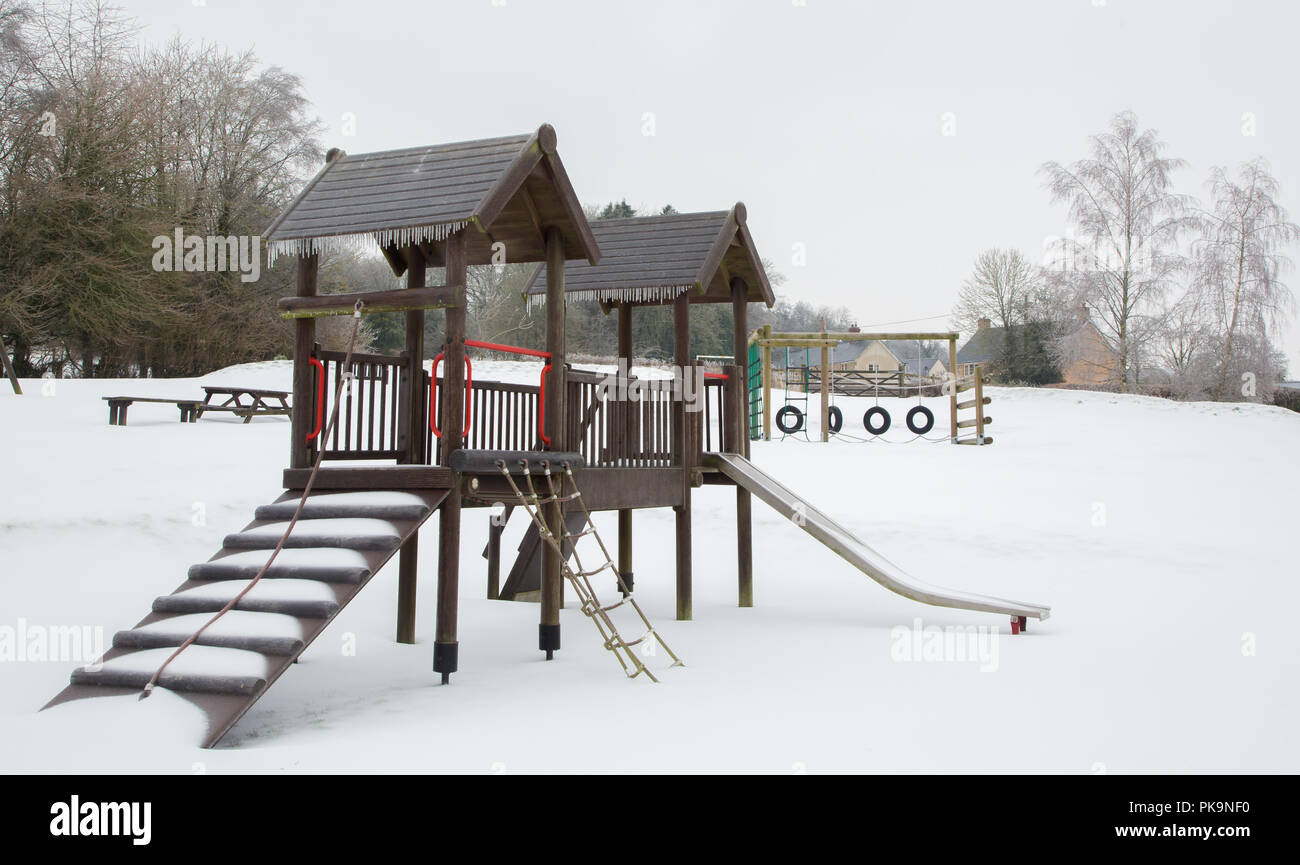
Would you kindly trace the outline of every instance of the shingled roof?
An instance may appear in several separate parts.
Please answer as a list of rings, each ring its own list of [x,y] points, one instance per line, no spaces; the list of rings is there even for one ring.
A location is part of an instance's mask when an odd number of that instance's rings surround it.
[[[678,213],[655,216],[597,220],[590,225],[603,255],[598,265],[570,261],[565,268],[566,297],[605,302],[660,303],[689,292],[692,302],[731,302],[730,278],[741,277],[747,286],[748,300],[773,305],[775,298],[748,229],[744,204],[738,203],[729,211]],[[542,301],[546,292],[545,267],[538,267],[524,289],[533,301]]]
[[[399,275],[406,268],[400,251],[410,245],[422,246],[431,265],[441,264],[435,243],[472,224],[478,231],[468,232],[468,264],[491,264],[493,242],[504,242],[508,261],[540,261],[545,259],[544,228],[555,225],[562,231],[566,258],[597,262],[601,254],[556,150],[555,129],[545,124],[531,134],[354,155],[333,151],[327,164],[264,233],[272,261],[276,256],[351,251],[377,242]]]

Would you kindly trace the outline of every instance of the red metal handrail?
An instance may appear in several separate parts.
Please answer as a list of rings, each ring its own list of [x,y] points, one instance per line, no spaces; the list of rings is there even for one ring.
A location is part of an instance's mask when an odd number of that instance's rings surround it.
[[[713,373],[705,372],[703,376],[707,379],[721,379],[725,380],[729,378],[728,374],[718,373]]]
[[[541,441],[548,446],[552,443],[544,431],[546,376],[552,369],[550,352],[511,345],[466,339],[463,343],[468,347],[475,347],[487,350],[538,357],[547,361],[540,374],[539,383],[538,431]],[[441,438],[441,434],[434,421],[436,399],[437,365],[444,356],[444,352],[435,357],[431,387],[430,428],[437,438]],[[472,370],[468,354],[465,358],[467,369],[466,392],[466,420],[462,436],[467,438],[470,428],[471,401],[469,397],[471,388]]]
[[[545,405],[546,383],[547,374],[551,371],[552,367],[548,357],[548,361],[541,371],[539,383],[539,395],[538,428],[539,437],[544,444],[548,446],[551,444],[551,439],[546,434],[544,430],[544,419]]]
[[[322,361],[314,356],[309,356],[309,363],[318,368],[318,390],[316,404],[316,421],[314,430],[307,437],[306,442],[310,443],[318,437],[322,429],[323,421],[325,394],[325,367]]]
[[[475,347],[507,353],[511,353],[539,357],[549,360],[551,359],[551,353],[542,350],[530,349],[522,347],[466,339],[464,343],[468,346]]]

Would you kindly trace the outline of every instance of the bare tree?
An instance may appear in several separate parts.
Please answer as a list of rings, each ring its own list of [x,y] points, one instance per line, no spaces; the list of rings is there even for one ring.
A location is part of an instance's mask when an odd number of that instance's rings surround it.
[[[1200,213],[1202,236],[1196,247],[1194,291],[1214,321],[1221,352],[1216,397],[1222,401],[1228,394],[1228,380],[1242,365],[1235,356],[1246,345],[1267,364],[1272,356],[1265,347],[1269,336],[1275,334],[1281,317],[1295,306],[1293,296],[1279,276],[1291,266],[1291,260],[1280,251],[1300,238],[1300,227],[1290,221],[1287,212],[1278,202],[1278,185],[1262,157],[1241,165],[1235,179],[1222,167],[1213,167],[1209,182],[1211,208]],[[1243,331],[1250,331],[1249,339],[1243,340]]]
[[[534,264],[509,264],[477,266],[469,269],[467,288],[467,311],[471,333],[474,338],[490,342],[518,342],[524,332],[533,330],[537,319],[530,315],[526,301],[522,295],[522,288],[535,268]]]
[[[1004,328],[1024,323],[1041,283],[1037,266],[1031,263],[1019,250],[1011,249],[989,248],[978,256],[972,273],[961,289],[951,317],[952,324],[957,330],[970,333],[976,330],[980,319],[987,318]]]
[[[1040,169],[1053,202],[1065,202],[1076,237],[1064,239],[1058,244],[1058,257],[1052,266],[1064,276],[1078,306],[1085,306],[1092,312],[1094,322],[1118,349],[1121,381],[1126,384],[1137,377],[1143,352],[1156,329],[1142,326],[1142,315],[1155,312],[1187,261],[1178,248],[1179,235],[1194,224],[1187,214],[1190,201],[1172,191],[1172,173],[1186,164],[1181,160],[1161,155],[1165,147],[1154,130],[1140,130],[1136,116],[1125,111],[1112,118],[1109,130],[1090,138],[1090,156],[1067,166],[1048,161]]]

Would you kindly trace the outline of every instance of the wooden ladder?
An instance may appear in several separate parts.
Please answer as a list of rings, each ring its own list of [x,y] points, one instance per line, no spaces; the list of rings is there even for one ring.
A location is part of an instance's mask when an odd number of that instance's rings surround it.
[[[584,614],[592,619],[601,637],[605,649],[612,652],[630,679],[643,673],[653,681],[659,681],[642,661],[642,652],[635,650],[636,646],[653,647],[656,642],[672,659],[672,666],[684,666],[684,662],[674,653],[646,616],[625,583],[600,536],[583,500],[571,467],[567,462],[563,466],[563,479],[558,490],[549,463],[544,463],[545,495],[540,495],[534,485],[533,475],[527,462],[523,463],[524,490],[515,480],[508,465],[503,460],[496,462],[514,493],[518,503],[529,515],[543,540],[560,559],[562,573],[576,592]],[[542,516],[542,508],[548,505],[575,502],[582,508],[583,519],[582,528],[575,533],[570,531],[565,520],[560,521],[562,535],[558,537],[550,530]],[[639,637],[629,640],[623,638],[610,613],[626,604],[635,612],[645,630]],[[607,605],[601,603],[589,578],[606,571],[614,573],[622,596],[620,600]],[[587,536],[595,538],[605,562],[591,570],[583,566],[575,541]],[[562,492],[566,480],[570,488],[568,495]],[[566,554],[572,554],[572,565]]]

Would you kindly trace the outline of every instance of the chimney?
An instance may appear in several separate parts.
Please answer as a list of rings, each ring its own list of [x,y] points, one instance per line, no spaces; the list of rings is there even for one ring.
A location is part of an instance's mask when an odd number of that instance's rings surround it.
[[[989,328],[991,324],[990,318],[984,317],[980,317],[977,322],[977,330],[984,330]]]
[[[848,329],[848,333],[860,333],[861,331],[859,326],[855,323],[850,325]]]

